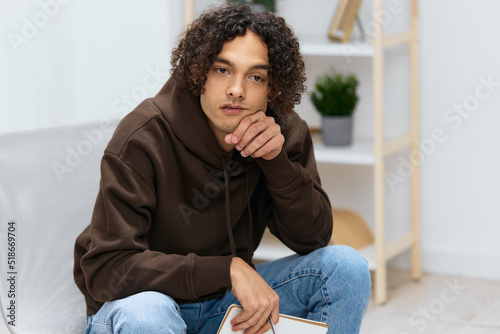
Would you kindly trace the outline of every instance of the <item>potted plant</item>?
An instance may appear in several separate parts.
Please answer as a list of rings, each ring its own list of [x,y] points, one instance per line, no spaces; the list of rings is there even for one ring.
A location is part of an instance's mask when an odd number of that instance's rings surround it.
[[[311,98],[318,112],[322,114],[322,134],[323,142],[328,145],[348,145],[352,143],[353,113],[359,98],[357,94],[358,78],[353,74],[342,74],[332,69],[331,72],[319,77],[315,83],[315,91],[312,93]]]

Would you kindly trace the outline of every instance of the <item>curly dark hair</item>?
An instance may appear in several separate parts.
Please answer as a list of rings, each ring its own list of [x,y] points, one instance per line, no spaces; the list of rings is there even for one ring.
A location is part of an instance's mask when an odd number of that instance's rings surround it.
[[[301,95],[306,89],[305,84],[305,66],[299,48],[298,40],[283,18],[269,12],[253,12],[248,5],[225,5],[204,13],[190,25],[182,37],[177,47],[173,50],[171,59],[172,73],[182,87],[188,89],[197,96],[203,93],[208,73],[216,57],[221,51],[224,43],[238,36],[243,36],[249,30],[261,37],[267,46],[270,65],[269,75],[270,79],[269,107],[279,114],[283,115],[292,112],[294,105],[299,104],[301,100]]]

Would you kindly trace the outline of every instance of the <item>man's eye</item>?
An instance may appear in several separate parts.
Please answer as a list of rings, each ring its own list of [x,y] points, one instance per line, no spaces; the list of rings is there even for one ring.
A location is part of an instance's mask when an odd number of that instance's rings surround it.
[[[227,69],[223,68],[217,68],[215,69],[217,73],[222,74],[226,74],[228,72]]]
[[[255,81],[257,82],[261,82],[265,80],[263,77],[257,75],[253,75],[251,78]]]

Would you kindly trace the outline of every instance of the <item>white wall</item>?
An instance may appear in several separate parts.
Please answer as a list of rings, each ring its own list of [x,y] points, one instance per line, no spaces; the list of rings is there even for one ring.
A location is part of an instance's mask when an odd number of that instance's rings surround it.
[[[182,7],[180,1],[95,1],[45,0],[20,2],[9,0],[0,2],[0,95],[0,132],[30,129],[123,116],[145,98],[155,95],[169,75],[169,57],[173,39],[182,25],[183,15],[178,15]]]
[[[447,138],[427,160],[423,166],[422,201],[422,211],[423,229],[422,242],[425,268],[431,271],[461,273],[474,276],[485,276],[500,279],[500,213],[498,209],[500,202],[500,159],[498,146],[500,139],[498,128],[500,121],[500,45],[496,42],[500,24],[496,13],[500,12],[500,2],[492,0],[460,1],[448,0],[444,1],[422,1],[421,49],[422,59],[422,137],[427,139],[435,128],[443,128]],[[450,111],[456,105],[463,105],[464,117]],[[491,80],[496,83],[488,89],[482,82]]]
[[[500,279],[500,244],[497,237],[500,233],[500,214],[497,208],[500,203],[500,159],[497,146],[500,141],[500,133],[497,129],[500,122],[500,45],[496,42],[500,24],[495,13],[500,12],[500,2],[493,0],[468,1],[444,0],[436,1],[420,0],[421,94],[421,138],[425,145],[422,164],[422,249],[423,271]],[[356,208],[368,221],[373,222],[373,185],[371,177],[372,169],[365,167],[335,166],[321,164],[319,168],[323,178],[323,182],[335,205]],[[390,137],[408,130],[409,75],[407,49],[400,48],[386,52],[386,135]],[[372,134],[371,63],[364,59],[330,59],[315,57],[307,62],[311,80],[307,81],[310,88],[315,75],[330,65],[357,73],[362,81],[360,89],[361,98],[355,117],[355,133],[358,137]],[[280,1],[285,15],[298,33],[309,34],[317,27],[320,33],[328,28],[328,24],[335,7],[330,1],[315,0],[315,4],[322,9],[314,16],[300,0]],[[387,202],[388,240],[409,230],[409,182],[405,177],[403,181],[387,188]],[[400,0],[404,10],[398,15],[394,15],[387,21],[386,32],[395,32],[408,26],[408,1]],[[312,125],[319,125],[319,118],[306,96],[303,105],[299,110]],[[387,161],[388,171],[399,174],[404,165],[401,161],[405,155],[397,155]],[[360,16],[366,27],[371,18],[371,1],[364,1]],[[408,267],[409,255],[405,254],[391,262],[393,266]],[[453,110],[455,105],[463,105],[463,117]],[[439,142],[432,140],[435,130],[439,133]],[[389,0],[384,2],[384,8],[388,9]]]
[[[496,42],[500,24],[495,13],[500,12],[500,2],[493,0],[420,0],[421,29],[421,79],[422,139],[429,139],[435,129],[442,129],[446,140],[425,156],[422,166],[422,246],[424,271],[494,278],[500,279],[500,244],[497,240],[500,230],[498,207],[500,200],[500,159],[496,145],[500,140],[500,131],[496,131],[500,120],[500,86],[492,86],[492,93],[479,87],[480,103],[469,116],[457,118],[457,114],[446,114],[456,104],[472,103],[482,78],[500,82],[500,45]],[[169,1],[66,1],[46,22],[40,21],[38,31],[30,35],[16,53],[9,40],[10,32],[21,36],[27,20],[33,24],[33,16],[43,20],[41,3],[52,3],[56,0],[24,2],[9,0],[0,3],[0,114],[0,132],[28,129],[120,116],[135,106],[144,97],[154,95],[161,86],[169,66],[169,52],[183,24],[183,5],[181,0]],[[373,221],[371,168],[320,165],[324,184],[335,205],[355,207],[367,220]],[[386,124],[388,137],[403,132],[408,128],[408,78],[406,50],[399,48],[387,53],[386,101],[388,108]],[[361,99],[356,115],[355,134],[359,136],[372,134],[371,64],[369,59],[332,59],[319,57],[307,60],[311,88],[313,77],[331,64],[358,73],[361,79]],[[336,2],[328,0],[278,0],[278,8],[298,34],[324,34],[332,18]],[[409,226],[407,211],[409,207],[408,185],[406,181],[387,191],[389,239],[403,233]],[[407,25],[408,0],[401,0],[403,13],[393,16],[386,27],[387,31],[397,31]],[[319,125],[319,119],[306,96],[299,112],[313,125]],[[371,18],[371,0],[365,0],[360,15],[365,25]],[[388,161],[388,170],[397,173],[400,166],[399,155]],[[407,266],[408,255],[403,255],[392,263],[398,266]],[[200,11],[211,0],[196,0],[196,12]]]

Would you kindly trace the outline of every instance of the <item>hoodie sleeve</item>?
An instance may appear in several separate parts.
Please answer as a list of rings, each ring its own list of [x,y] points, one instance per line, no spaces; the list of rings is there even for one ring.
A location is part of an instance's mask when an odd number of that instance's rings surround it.
[[[317,168],[312,140],[307,124],[297,116],[293,115],[287,126],[287,130],[284,134],[285,138],[285,145],[281,153],[273,160],[256,159],[265,176],[267,187],[273,201],[272,212],[272,218],[268,225],[272,233],[291,249],[300,254],[305,254],[328,244],[332,234],[333,226],[332,209],[328,196],[322,188]],[[293,119],[300,120],[295,123]]]
[[[93,298],[100,302],[110,301],[145,291],[157,291],[168,295],[177,300],[192,300],[231,288],[229,273],[231,256],[213,256],[201,257],[194,254],[183,255],[167,254],[150,250],[147,239],[156,205],[155,190],[145,180],[116,155],[105,152],[101,165],[101,183],[90,226],[90,243],[80,263],[85,279],[86,288]]]

